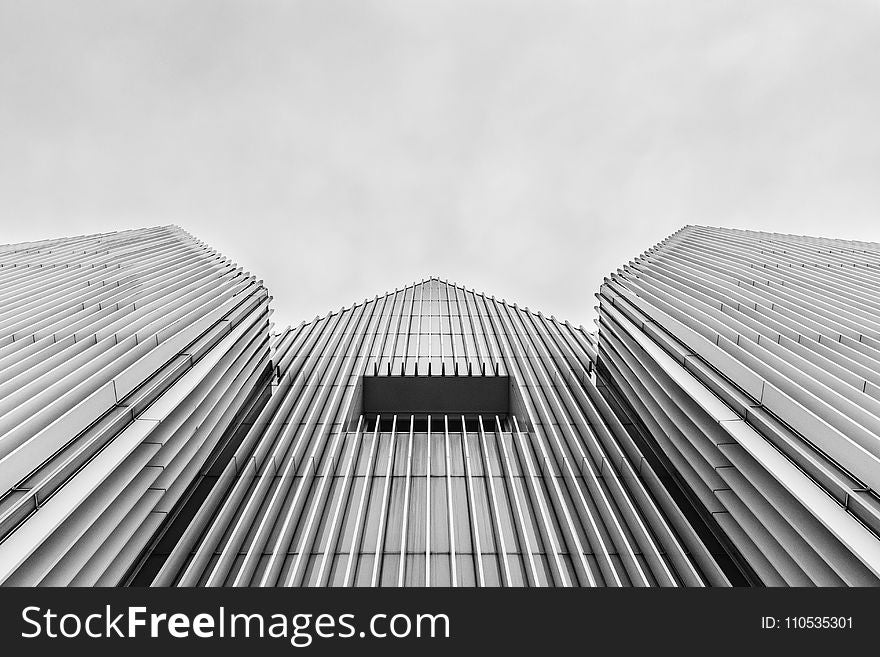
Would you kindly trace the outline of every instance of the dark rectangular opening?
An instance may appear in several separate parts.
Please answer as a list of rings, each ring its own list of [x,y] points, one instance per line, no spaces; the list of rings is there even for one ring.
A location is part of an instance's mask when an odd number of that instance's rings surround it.
[[[362,412],[366,415],[457,415],[481,415],[485,416],[508,415],[510,408],[510,384],[508,376],[419,376],[415,375],[381,376],[364,376],[362,380]]]

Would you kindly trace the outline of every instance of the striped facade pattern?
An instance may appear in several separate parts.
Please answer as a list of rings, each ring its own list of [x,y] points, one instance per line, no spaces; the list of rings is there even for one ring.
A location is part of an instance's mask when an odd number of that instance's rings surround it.
[[[163,551],[157,548],[148,578],[135,578],[140,584],[230,586],[570,586],[727,585],[730,581],[673,500],[593,382],[594,339],[581,329],[438,279],[431,279],[333,313],[282,333],[272,349],[276,373],[269,402],[255,419],[242,428],[240,444],[192,521],[187,520]],[[511,412],[508,416],[393,415],[372,419],[358,407],[362,376],[395,376],[401,373],[439,377],[510,377]]]
[[[880,585],[880,244],[691,226],[684,228],[606,278],[599,291],[597,333],[434,277],[274,333],[268,291],[255,277],[175,225],[0,247],[0,585],[263,586],[579,586]]]
[[[605,279],[599,294],[597,381],[604,393],[618,400],[635,426],[650,437],[656,461],[664,463],[674,481],[714,524],[713,530],[749,568],[752,583],[770,585],[877,585],[880,574],[880,323],[880,244],[688,226]]]
[[[0,581],[5,585],[117,585],[221,441],[228,439],[227,430],[257,402],[269,376],[269,295],[261,283],[224,257],[175,226],[0,246]]]

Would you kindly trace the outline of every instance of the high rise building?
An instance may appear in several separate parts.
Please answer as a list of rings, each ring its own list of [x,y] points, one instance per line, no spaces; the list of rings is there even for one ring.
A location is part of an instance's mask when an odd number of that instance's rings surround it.
[[[438,278],[426,279],[276,333],[269,319],[269,296],[261,282],[177,227],[164,227],[0,247],[0,534],[0,582],[21,585],[342,586],[622,586],[875,585],[880,582],[880,501],[876,497],[880,431],[880,245],[688,226],[607,278],[599,290],[597,333]]]
[[[177,228],[158,228],[6,246],[0,250],[0,503],[0,581],[8,585],[117,585],[209,459],[228,440],[227,429],[258,403],[271,372],[269,346],[269,297],[266,288],[227,259]]]
[[[145,584],[434,586],[727,584],[715,557],[685,519],[590,378],[595,345],[587,333],[556,320],[437,279],[429,279],[314,320],[277,336],[273,349],[276,371],[270,399],[258,417],[241,430],[241,443],[224,466],[217,465],[218,482],[197,510],[166,526],[172,540],[160,534],[132,581]]]
[[[608,392],[623,403],[670,476],[721,537],[755,583],[770,585],[877,585],[880,572],[880,460],[880,244],[688,226],[607,278],[600,289],[598,373]]]

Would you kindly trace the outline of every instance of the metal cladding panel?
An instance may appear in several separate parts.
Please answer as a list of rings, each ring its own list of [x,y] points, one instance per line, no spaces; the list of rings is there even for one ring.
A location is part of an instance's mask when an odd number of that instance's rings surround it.
[[[132,581],[156,585],[311,586],[693,586],[730,584],[716,554],[693,529],[596,385],[591,365],[596,341],[581,329],[444,281],[432,278],[318,318],[282,333],[271,346],[275,377],[266,406],[241,426],[241,440],[197,510],[172,532],[178,538],[148,558],[150,575]],[[364,377],[426,385],[417,408],[398,395],[384,395],[381,409],[363,391]],[[475,386],[472,400],[489,403],[452,411],[445,386]],[[508,399],[493,398],[504,387]]]
[[[9,585],[115,584],[136,559],[158,517],[166,512],[196,476],[206,455],[251,396],[269,362],[269,296],[262,283],[178,227],[154,228],[0,246],[0,582]]]
[[[880,368],[880,244],[693,226],[687,226],[608,277],[599,291],[598,373],[604,391],[629,409],[649,437],[651,448],[683,484],[686,494],[715,520],[724,540],[732,545],[760,583],[774,585],[877,585],[880,581],[880,401],[877,385]]]

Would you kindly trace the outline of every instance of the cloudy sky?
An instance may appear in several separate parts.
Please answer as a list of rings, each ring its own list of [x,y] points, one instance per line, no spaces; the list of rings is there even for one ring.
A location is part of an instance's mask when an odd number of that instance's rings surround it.
[[[572,2],[499,0],[295,1],[68,1],[0,0],[0,243],[176,222],[264,278],[275,297],[277,322],[293,323],[433,274],[578,322],[591,323],[594,291],[604,275],[685,224],[696,223],[880,241],[880,2],[859,0]]]

